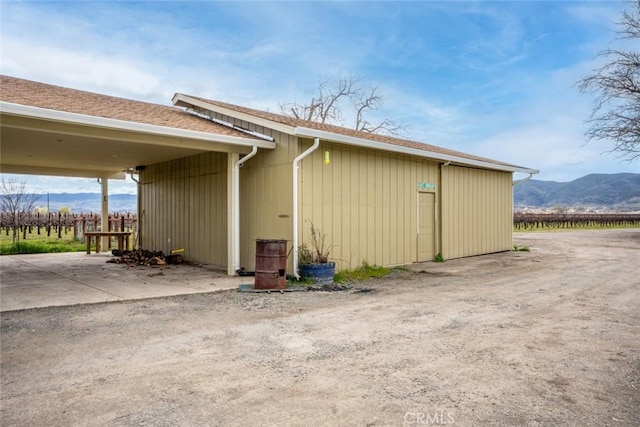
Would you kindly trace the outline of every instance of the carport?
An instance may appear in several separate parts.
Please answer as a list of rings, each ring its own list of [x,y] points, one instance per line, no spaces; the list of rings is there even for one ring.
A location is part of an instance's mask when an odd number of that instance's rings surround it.
[[[258,149],[273,149],[276,145],[275,141],[248,133],[237,127],[205,119],[178,108],[136,101],[66,88],[0,75],[0,137],[2,141],[0,148],[0,172],[9,173],[97,178],[102,186],[102,229],[106,231],[109,208],[108,185],[110,179],[124,179],[129,173],[135,181],[136,172],[150,165],[209,152],[227,153],[227,216],[228,274],[232,275],[239,241],[235,235],[240,207],[237,196],[239,179],[238,165],[242,156]]]

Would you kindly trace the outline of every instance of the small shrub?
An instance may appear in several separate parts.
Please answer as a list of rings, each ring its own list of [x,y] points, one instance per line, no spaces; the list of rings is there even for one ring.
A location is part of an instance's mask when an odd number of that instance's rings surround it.
[[[445,261],[441,253],[437,253],[434,258],[434,262],[443,262]]]
[[[393,270],[389,268],[374,265],[370,265],[365,262],[361,267],[351,270],[343,270],[336,273],[334,279],[334,283],[344,283],[360,281],[366,279],[383,277],[389,274]]]
[[[306,277],[301,277],[298,279],[293,278],[287,280],[287,286],[311,286],[315,284],[315,283],[312,278]]]
[[[298,254],[299,264],[310,264],[314,263],[314,257],[311,251],[308,247],[306,243],[303,244],[298,247]]]
[[[298,247],[298,256],[299,264],[323,264],[328,263],[329,257],[332,250],[335,246],[334,244],[328,244],[325,242],[326,238],[326,234],[321,231],[320,229],[315,227],[313,223],[310,221],[310,247],[305,243]]]
[[[513,247],[513,251],[524,251],[529,252],[530,250],[531,249],[527,246],[519,246],[514,244]]]

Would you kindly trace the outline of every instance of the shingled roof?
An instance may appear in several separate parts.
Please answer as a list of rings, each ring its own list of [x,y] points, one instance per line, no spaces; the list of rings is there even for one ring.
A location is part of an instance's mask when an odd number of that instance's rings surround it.
[[[415,141],[385,135],[359,131],[353,129],[296,118],[227,103],[189,95],[183,95],[210,105],[245,114],[283,125],[290,126],[294,128],[298,127],[310,129],[356,138],[374,141],[395,146],[402,147],[424,151],[427,153],[434,153],[491,164],[504,166],[518,170],[528,170],[528,168],[507,163],[441,147]],[[174,100],[178,97],[184,94],[175,94]]]
[[[245,133],[195,116],[186,112],[181,108],[138,101],[67,88],[8,76],[0,75],[0,101],[40,108],[137,123],[141,123],[166,127],[251,139],[252,137]]]
[[[175,106],[167,106],[105,95],[0,75],[0,101],[32,107],[137,123],[201,132],[223,136],[240,137],[246,140],[259,139],[237,129],[204,119]],[[207,105],[250,116],[295,129],[308,129],[324,132],[328,135],[340,136],[384,144],[393,151],[393,147],[410,149],[417,153],[424,152],[424,157],[449,156],[463,161],[479,162],[488,167],[494,165],[500,169],[537,173],[535,171],[524,167],[420,142],[390,136],[359,131],[338,126],[305,120],[209,99],[188,95],[176,94],[174,98],[182,96],[196,100]]]

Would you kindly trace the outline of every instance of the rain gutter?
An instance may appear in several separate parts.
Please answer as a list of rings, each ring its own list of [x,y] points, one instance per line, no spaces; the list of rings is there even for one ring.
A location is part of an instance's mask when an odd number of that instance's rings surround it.
[[[518,166],[467,158],[443,153],[381,142],[324,131],[310,128],[300,127],[296,127],[293,133],[297,136],[302,137],[322,138],[324,140],[330,141],[368,148],[381,150],[442,161],[455,163],[461,165],[480,167],[485,169],[489,169],[510,172],[519,172],[533,174],[539,173],[538,170]]]

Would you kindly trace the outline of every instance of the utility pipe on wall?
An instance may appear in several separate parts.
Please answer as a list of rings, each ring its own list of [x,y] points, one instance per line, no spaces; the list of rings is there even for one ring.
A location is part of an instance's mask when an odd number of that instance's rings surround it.
[[[258,148],[257,146],[253,146],[252,151],[248,154],[234,163],[233,168],[233,213],[234,217],[233,224],[233,248],[234,252],[233,257],[233,271],[236,272],[240,269],[240,211],[239,207],[240,205],[239,171],[240,167],[248,160],[257,154]]]
[[[136,239],[134,240],[133,247],[136,249],[140,249],[139,247],[141,240],[140,241],[141,221],[141,211],[142,207],[141,206],[140,181],[134,177],[134,170],[129,170],[130,177],[132,181],[134,181],[137,185],[136,189],[137,203],[137,209],[136,232]]]
[[[294,159],[293,164],[293,249],[293,272],[295,277],[299,280],[298,267],[298,249],[299,243],[298,228],[298,170],[300,161],[318,148],[320,143],[319,138],[314,138],[314,144],[309,148]]]

